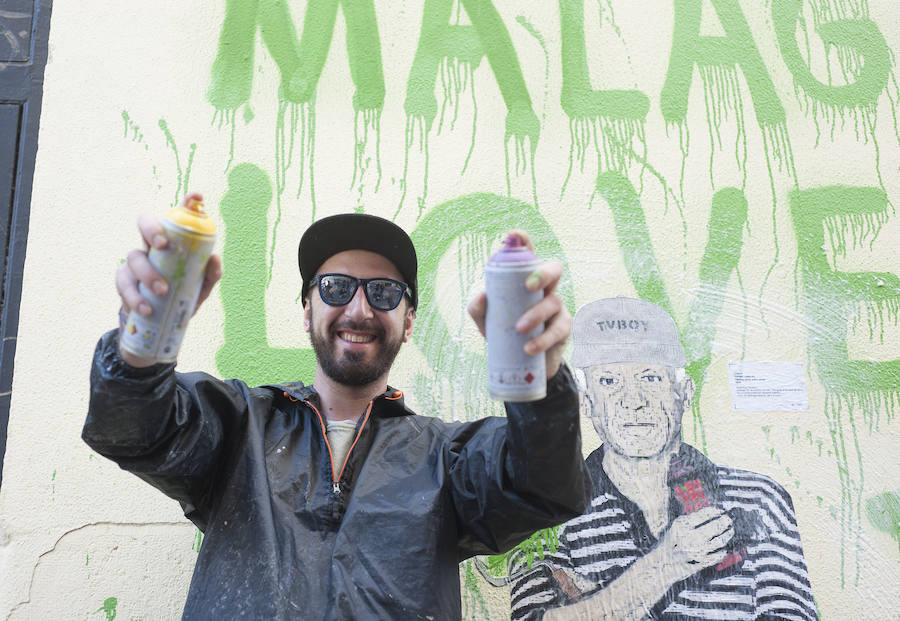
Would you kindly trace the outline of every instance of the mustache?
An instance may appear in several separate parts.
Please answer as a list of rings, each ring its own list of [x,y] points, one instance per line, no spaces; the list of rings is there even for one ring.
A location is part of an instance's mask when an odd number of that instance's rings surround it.
[[[332,333],[336,333],[342,331],[353,331],[370,333],[381,338],[384,334],[384,328],[376,321],[360,321],[349,319],[345,319],[332,325]]]

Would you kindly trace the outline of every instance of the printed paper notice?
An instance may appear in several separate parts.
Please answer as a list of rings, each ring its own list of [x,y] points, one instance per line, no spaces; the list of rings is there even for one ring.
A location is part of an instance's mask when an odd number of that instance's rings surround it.
[[[733,407],[734,411],[793,412],[809,410],[808,396],[803,365],[798,362],[728,362],[728,375]]]

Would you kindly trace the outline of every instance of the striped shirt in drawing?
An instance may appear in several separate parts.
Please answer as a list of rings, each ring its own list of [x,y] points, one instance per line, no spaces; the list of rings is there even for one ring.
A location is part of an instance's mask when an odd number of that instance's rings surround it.
[[[728,511],[734,520],[735,534],[729,547],[731,554],[721,565],[708,568],[673,586],[651,610],[649,618],[666,620],[683,619],[713,619],[736,620],[781,619],[806,621],[818,619],[791,499],[788,493],[770,477],[743,470],[715,465],[693,448],[683,444],[677,457],[692,464],[710,502]],[[542,618],[546,610],[589,598],[616,579],[638,558],[649,551],[657,542],[638,507],[617,490],[601,467],[603,447],[590,454],[586,460],[594,482],[592,503],[585,514],[566,523],[560,528],[558,549],[544,556],[548,562],[538,562],[513,582],[511,594],[511,619],[533,621]],[[673,490],[670,500],[669,523],[681,513],[682,506]],[[511,559],[511,572],[524,570],[524,558]]]

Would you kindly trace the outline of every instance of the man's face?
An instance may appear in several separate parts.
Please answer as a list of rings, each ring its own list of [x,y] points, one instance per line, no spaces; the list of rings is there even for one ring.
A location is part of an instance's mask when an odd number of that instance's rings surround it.
[[[676,369],[658,364],[634,363],[601,364],[586,369],[587,395],[591,403],[591,419],[597,432],[607,447],[621,455],[635,458],[656,456],[679,441],[682,413],[692,397],[694,383],[688,378],[678,379],[680,374]]]
[[[338,383],[351,386],[363,386],[379,380],[386,381],[386,376],[402,344],[410,339],[415,311],[409,305],[408,298],[392,311],[375,310],[369,304],[360,285],[349,303],[343,306],[329,306],[322,301],[317,289],[309,291],[305,312],[306,327],[316,355],[318,368],[327,376]],[[404,281],[394,264],[379,254],[363,250],[347,250],[334,255],[324,262],[316,273],[339,273],[360,278],[385,277]]]

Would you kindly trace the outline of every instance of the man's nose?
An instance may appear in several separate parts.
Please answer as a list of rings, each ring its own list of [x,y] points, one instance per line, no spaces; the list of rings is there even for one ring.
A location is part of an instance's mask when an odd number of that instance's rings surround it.
[[[374,316],[373,310],[371,308],[365,295],[364,287],[361,284],[357,289],[353,297],[345,308],[344,314],[357,319],[370,318]]]
[[[646,406],[647,400],[640,388],[626,385],[621,400],[622,407],[631,410],[638,410]]]

